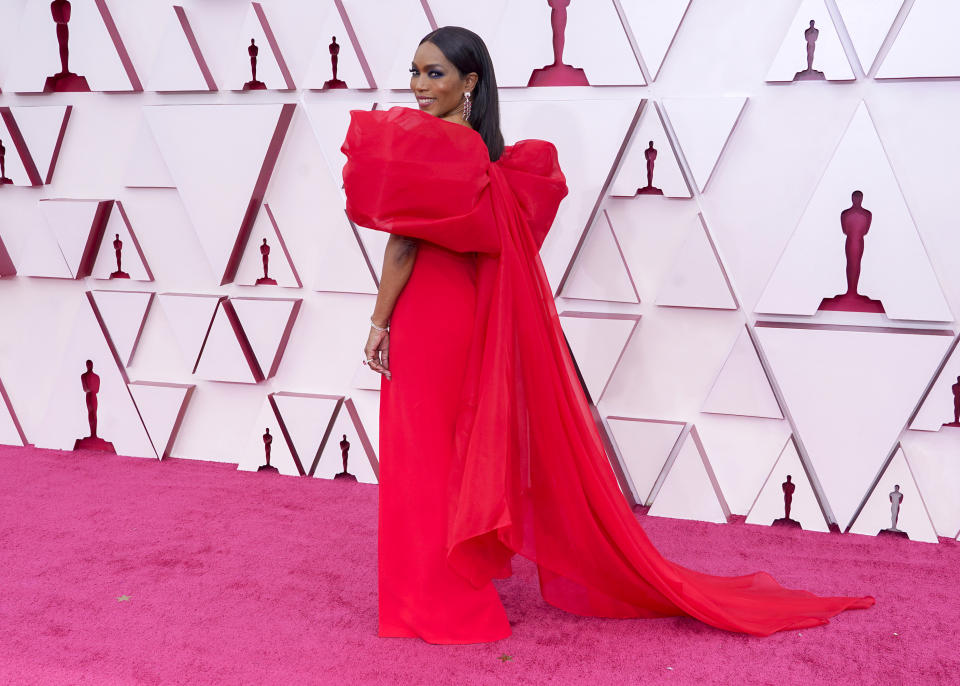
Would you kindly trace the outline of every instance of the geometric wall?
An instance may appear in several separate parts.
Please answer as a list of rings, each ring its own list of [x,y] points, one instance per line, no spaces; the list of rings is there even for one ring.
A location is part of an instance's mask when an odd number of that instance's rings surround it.
[[[330,478],[342,470],[341,440],[348,440],[349,473],[376,484],[379,377],[360,365],[387,236],[351,224],[344,214],[340,147],[351,110],[411,105],[407,69],[416,44],[434,25],[459,24],[475,29],[490,46],[500,86],[504,138],[553,140],[570,189],[541,251],[565,333],[607,434],[626,499],[649,506],[651,515],[722,521],[739,514],[751,523],[893,535],[934,542],[960,534],[955,397],[960,408],[960,354],[956,353],[960,304],[960,229],[954,188],[960,147],[960,61],[952,49],[958,10],[947,0],[742,0],[573,0],[568,7],[563,62],[582,69],[586,85],[527,86],[533,71],[553,62],[549,4],[540,0],[470,3],[453,0],[345,0],[244,2],[71,0],[68,77],[62,77],[57,33],[47,0],[19,0],[0,4],[0,138],[7,182],[0,189],[0,442],[67,449],[90,434],[84,386],[87,359],[99,379],[96,435],[121,455],[218,460],[256,471],[264,462],[269,432],[270,462],[282,475]],[[330,36],[339,47],[337,76],[347,87],[331,89]],[[257,52],[257,85],[250,70],[251,38]]]

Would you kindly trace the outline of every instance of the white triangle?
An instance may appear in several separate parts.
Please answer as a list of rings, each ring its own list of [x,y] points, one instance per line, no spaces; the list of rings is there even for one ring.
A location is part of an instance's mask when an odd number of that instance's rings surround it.
[[[82,300],[67,336],[62,358],[58,361],[51,361],[50,393],[46,408],[38,424],[44,430],[32,438],[37,447],[72,450],[77,440],[91,435],[81,377],[86,371],[85,361],[90,360],[93,364],[92,372],[100,378],[99,390],[96,395],[97,437],[112,443],[117,455],[156,458],[155,451],[131,397],[123,370],[118,366],[86,294],[76,294],[77,300]]]
[[[692,430],[687,436],[661,486],[655,495],[648,515],[724,523],[727,523],[728,511],[715,485],[715,478],[706,457],[696,444],[695,434]]]
[[[280,475],[291,476],[301,476],[293,456],[285,439],[279,422],[268,398],[264,403],[257,418],[251,427],[240,454],[240,458],[238,462],[238,470],[257,472],[259,467],[266,464],[265,444],[263,440],[263,436],[268,428],[272,439],[270,446],[270,466],[276,467]],[[268,472],[261,475],[266,478],[275,475]]]
[[[378,290],[371,271],[371,266],[367,261],[352,224],[344,215],[343,220],[334,222],[323,227],[322,243],[317,264],[317,275],[314,281],[313,290],[324,292],[334,292],[376,294]],[[373,251],[368,253],[378,274],[382,273],[382,261],[386,242],[390,234],[368,229],[358,229],[375,246],[367,249]]]
[[[820,32],[816,40],[812,69],[823,73],[826,80],[837,81],[854,80],[855,78],[824,0],[803,0],[785,34],[778,52],[766,76],[768,82],[792,82],[796,74],[807,68],[807,41],[804,35],[812,19],[815,23],[815,29]]]
[[[230,58],[225,84],[230,90],[241,91],[245,83],[252,81],[252,67],[248,49],[253,39],[258,50],[256,78],[271,90],[286,90],[295,88],[284,58],[273,38],[273,33],[265,14],[258,14],[255,7],[263,8],[259,3],[251,3],[241,28],[229,44]]]
[[[143,382],[135,382],[128,385],[141,418],[145,425],[157,455],[161,459],[169,454],[172,449],[179,423],[182,419],[186,404],[195,387],[190,385]]]
[[[911,423],[909,428],[913,430],[930,431],[939,431],[945,424],[954,422],[954,411],[955,395],[952,387],[960,382],[960,354],[956,353],[959,347],[955,347],[951,353],[939,375],[924,400],[918,412]]]
[[[42,214],[55,237],[72,275],[76,278],[87,251],[92,245],[91,241],[94,222],[101,203],[97,200],[45,199],[37,202]]]
[[[0,116],[0,141],[5,147],[5,175],[12,181],[14,186],[33,186],[27,169],[33,163],[28,151],[25,158],[21,156],[20,151],[16,145],[16,140],[7,127],[6,121]]]
[[[562,295],[569,298],[617,302],[640,303],[639,297],[631,280],[630,275],[611,227],[606,212],[601,212],[597,217],[579,252],[569,277],[565,283]]]
[[[960,501],[957,497],[957,485],[960,481],[960,460],[956,459],[960,451],[960,429],[952,428],[936,433],[907,431],[902,437],[902,446],[919,489],[922,494],[931,520],[939,536],[954,538],[960,528]]]
[[[755,309],[763,313],[811,315],[816,312],[822,300],[846,292],[845,238],[840,223],[841,213],[851,205],[852,192],[859,189],[863,194],[862,206],[872,212],[872,221],[865,242],[858,292],[882,302],[887,317],[894,319],[937,321],[952,321],[953,317],[944,295],[865,104],[861,102],[784,251]]]
[[[656,79],[668,50],[673,41],[691,0],[619,0],[624,11],[651,78]]]
[[[675,135],[698,188],[704,191],[728,140],[747,102],[747,97],[716,97],[712,98],[667,98],[662,101]]]
[[[129,274],[130,279],[138,281],[153,281],[152,276],[143,258],[138,241],[131,229],[128,218],[120,202],[116,201],[108,219],[91,274],[96,279],[110,279],[110,275],[117,271],[117,260],[114,240],[121,240],[121,258],[120,265],[123,272]]]
[[[210,328],[221,296],[211,295],[166,293],[159,293],[159,304],[167,317],[188,369],[192,372],[197,363],[201,350]]]
[[[745,328],[736,340],[707,397],[700,411],[712,413],[778,419],[783,419],[782,414],[756,350]]]
[[[196,54],[186,31],[190,31],[192,38],[196,39],[183,7],[173,6],[167,20],[152,69],[146,85],[149,90],[164,92],[198,92],[216,90],[215,84],[209,83],[199,61],[204,59],[197,44]]]
[[[791,501],[790,518],[800,523],[802,528],[813,531],[828,532],[829,528],[799,457],[793,440],[788,440],[755,500],[746,518],[747,524],[770,525],[776,520],[785,518],[785,494],[783,487],[788,475],[795,486]]]
[[[745,417],[719,416],[702,414],[697,420],[696,427],[717,479],[718,485],[732,514],[743,515],[748,512],[770,469],[777,459],[790,433],[790,427],[786,421]]]
[[[265,204],[258,214],[241,258],[235,280],[240,285],[255,286],[258,279],[264,278],[264,271],[261,247],[265,239],[268,250],[267,276],[277,282],[277,286],[291,288],[301,288],[301,283],[288,253],[285,242],[274,220],[269,206]]]
[[[694,221],[673,265],[661,284],[655,303],[662,306],[693,307],[715,309],[737,309],[736,303],[729,288],[721,266],[707,233],[701,216]]]
[[[18,428],[18,423],[14,416],[13,409],[5,390],[3,386],[2,380],[0,380],[0,445],[10,445],[21,446],[25,444]]]
[[[305,471],[309,472],[320,449],[322,441],[330,424],[333,412],[342,398],[338,396],[323,396],[280,392],[271,395],[289,436],[295,451]]]
[[[343,183],[342,170],[346,162],[346,156],[340,151],[351,120],[351,110],[371,110],[370,102],[352,99],[338,101],[310,103],[302,105],[329,171],[336,188],[342,192]]]
[[[332,0],[326,0],[323,4],[323,15],[313,32],[317,37],[315,51],[302,87],[309,89],[322,89],[325,83],[333,78],[330,48],[330,39],[335,37],[339,47],[337,66],[337,78],[346,83],[348,89],[375,88],[375,85],[369,82],[361,66],[361,57],[356,51],[339,11]]]
[[[610,187],[610,194],[615,196],[632,197],[636,195],[639,188],[647,186],[647,168],[646,151],[652,141],[657,152],[653,172],[653,187],[662,189],[664,197],[690,198],[691,194],[659,115],[652,101],[648,101],[625,152],[617,175]]]
[[[901,432],[951,341],[951,337],[910,332],[877,331],[866,329],[816,329],[758,326],[755,331],[798,433],[838,524],[843,528],[850,522],[864,492],[872,481]]]
[[[906,532],[911,540],[938,543],[938,538],[902,448],[898,447],[896,453],[867,499],[856,520],[850,528],[850,532],[868,535],[877,535],[881,530],[893,527],[893,513],[895,501],[891,501],[892,494],[898,490],[901,495],[896,520],[896,528]]]
[[[607,422],[640,503],[649,504],[653,488],[676,444],[684,427],[684,422],[655,421],[615,417],[608,417]]]
[[[287,104],[248,105],[184,105],[150,106],[143,109],[205,253],[215,274],[226,274],[229,261],[268,156],[280,152],[271,145]]]
[[[91,292],[112,344],[121,362],[125,367],[130,365],[154,295],[153,292],[113,291],[100,290]]]
[[[194,373],[201,378],[214,381],[241,383],[258,383],[251,365],[256,360],[249,359],[237,336],[226,310],[225,302],[221,302],[215,314]]]
[[[565,311],[560,314],[560,322],[585,383],[594,402],[598,402],[615,368],[639,321],[639,316],[626,314],[621,315],[611,314],[596,315]]]
[[[865,74],[869,74],[887,35],[905,0],[836,0],[837,7]]]
[[[18,274],[25,276],[74,279],[74,274],[70,271],[61,249],[51,228],[38,210],[30,215],[30,224],[27,233],[26,245],[18,260]]]
[[[321,478],[332,479],[338,473],[343,471],[342,454],[340,444],[345,433],[349,443],[347,471],[355,476],[360,483],[378,484],[369,456],[365,454],[364,447],[353,422],[345,406],[341,406],[334,423],[332,430],[321,455],[314,473],[314,478]]]
[[[301,303],[301,299],[268,299],[235,297],[229,300],[238,317],[262,372],[265,378],[270,378],[279,364]]]
[[[416,46],[422,37],[431,30],[422,3],[415,0],[394,0],[371,6],[368,0],[341,0],[358,36],[363,38],[367,56],[377,87],[384,89],[409,89],[409,71],[411,56],[411,46]]]
[[[896,39],[879,68],[875,78],[918,78],[955,77],[960,76],[960,53],[956,46],[956,32],[960,22],[960,4],[952,0],[916,0],[909,11]]]
[[[136,136],[131,146],[123,178],[125,187],[146,188],[175,188],[175,184],[145,117],[141,117]]]
[[[71,105],[60,105],[58,106],[20,106],[11,108],[21,133],[41,178],[45,180],[52,174],[62,141],[67,119],[72,109]]]
[[[69,70],[86,78],[91,91],[130,91],[135,90],[104,20],[96,0],[72,0],[69,27]],[[28,0],[23,12],[15,48],[9,54],[13,55],[13,61],[4,85],[10,92],[37,93],[43,92],[47,77],[62,72],[56,28],[51,16],[50,2],[46,0]],[[107,12],[105,3],[101,6]]]

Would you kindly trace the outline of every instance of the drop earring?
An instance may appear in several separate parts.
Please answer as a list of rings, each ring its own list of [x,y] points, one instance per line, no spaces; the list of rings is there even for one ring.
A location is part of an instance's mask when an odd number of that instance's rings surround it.
[[[470,92],[468,91],[464,93],[465,100],[463,107],[462,116],[464,120],[468,121],[470,116],[471,111],[471,107]]]

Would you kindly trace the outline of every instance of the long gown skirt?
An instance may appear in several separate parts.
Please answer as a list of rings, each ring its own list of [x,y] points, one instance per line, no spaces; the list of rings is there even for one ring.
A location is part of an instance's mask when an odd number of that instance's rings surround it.
[[[492,581],[477,589],[446,564],[446,545],[451,495],[448,483],[454,456],[454,431],[476,308],[476,254],[458,253],[426,241],[420,241],[412,273],[396,302],[391,321],[389,365],[393,379],[381,377],[378,571],[379,635],[386,637],[419,637],[431,643],[468,643],[492,641],[511,635],[507,616]]]

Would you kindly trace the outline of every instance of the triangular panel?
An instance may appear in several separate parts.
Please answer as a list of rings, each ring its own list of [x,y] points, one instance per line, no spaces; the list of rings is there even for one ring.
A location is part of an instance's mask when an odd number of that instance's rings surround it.
[[[960,22],[960,4],[952,0],[915,0],[895,40],[877,72],[876,78],[935,78],[960,77],[960,53],[956,45],[956,32]]]
[[[953,321],[951,312],[865,104],[861,102],[784,251],[756,307],[756,312],[801,315],[814,315],[823,300],[848,292],[847,267],[843,212],[855,210],[858,201],[853,192],[861,191],[860,206],[872,215],[864,240],[857,291],[861,296],[880,301],[887,316],[892,319]]]
[[[330,434],[334,413],[342,404],[343,396],[320,395],[279,392],[271,394],[270,398],[283,425],[283,431],[305,471],[308,475],[319,454],[324,441]]]
[[[908,431],[901,437],[902,447],[933,524],[938,536],[953,538],[960,529],[960,500],[957,496],[960,482],[960,462],[957,458],[960,453],[960,429],[954,428],[937,433]]]
[[[855,78],[824,0],[803,0],[783,37],[779,50],[766,76],[767,82],[814,81],[849,81]]]
[[[157,455],[160,459],[169,456],[172,450],[188,404],[195,387],[191,385],[137,381],[128,385],[141,418],[147,430]]]
[[[91,273],[95,279],[131,279],[139,281],[152,281],[153,277],[131,224],[122,204],[116,201],[107,221]]]
[[[239,383],[256,383],[262,380],[262,373],[254,354],[230,302],[223,299],[217,309],[202,349],[194,373],[200,377],[208,380]]]
[[[91,292],[99,317],[109,336],[109,340],[121,363],[126,367],[131,364],[148,313],[154,296],[153,292],[97,290]]]
[[[290,288],[300,288],[302,284],[273,213],[268,204],[265,203],[255,222],[238,266],[235,282],[241,285],[255,286],[272,285]]]
[[[715,476],[695,430],[691,430],[687,436],[658,491],[653,496],[653,502],[648,515],[726,523],[730,512],[717,485]]]
[[[608,417],[607,422],[640,503],[649,504],[652,490],[675,447],[685,424],[681,422],[644,420],[621,417]]]
[[[167,21],[154,65],[147,82],[148,89],[153,91],[168,92],[184,91],[189,92],[216,91],[217,87],[189,21],[185,9],[181,6],[172,6],[172,12]]]
[[[254,89],[291,90],[296,88],[282,52],[261,3],[251,2],[244,21],[234,40],[230,43],[231,55],[226,83],[232,91],[250,90],[250,84],[260,84]],[[253,75],[253,59],[255,53],[256,76]]]
[[[301,476],[302,472],[284,435],[281,424],[268,397],[264,402],[259,415],[252,426],[240,452],[237,470],[258,472],[259,468],[266,465],[267,442],[269,442],[269,452],[270,466],[276,468],[281,476]],[[269,478],[277,473],[264,470],[263,478]]]
[[[348,406],[344,403],[335,417],[330,434],[323,448],[313,474],[314,477],[332,479],[343,470],[343,449],[347,448],[347,472],[355,476],[358,482],[374,484],[378,483],[377,474],[375,469],[376,459],[368,450],[370,444],[358,433],[362,429],[348,410]],[[340,445],[345,439],[349,445]]]
[[[651,78],[656,79],[668,50],[673,41],[691,0],[620,0],[620,4],[623,9]]]
[[[564,285],[562,296],[570,298],[604,301],[635,303],[641,302],[615,236],[612,231],[606,212],[600,212],[578,253],[570,274]]]
[[[687,233],[687,238],[677,255],[676,259],[661,285],[655,301],[658,306],[691,307],[713,309],[737,309],[737,304],[729,287],[727,279],[712,241],[703,222],[701,215]]]
[[[630,197],[637,195],[654,197],[661,196],[681,198],[691,198],[691,193],[663,124],[660,114],[652,103],[648,102],[625,152],[616,177],[610,187],[610,194],[615,196]]]
[[[793,440],[788,440],[755,500],[746,519],[746,524],[771,525],[777,520],[787,520],[787,507],[786,496],[791,484],[789,519],[799,523],[802,528],[815,531],[828,532],[829,528],[812,487],[801,462]]]
[[[376,88],[370,69],[356,33],[343,5],[336,0],[322,0],[321,4],[323,15],[319,18],[315,35],[320,36],[316,43],[316,49],[303,84],[304,88],[319,90],[332,87],[355,89]],[[336,52],[337,71],[335,79],[333,72],[333,59]],[[337,80],[344,85],[336,84]]]
[[[176,186],[157,143],[145,117],[141,117],[136,134],[130,149],[123,178],[125,186],[137,188],[175,188]]]
[[[188,369],[191,373],[196,366],[219,303],[226,296],[174,293],[159,293],[159,303],[167,318]]]
[[[630,314],[596,313],[565,311],[560,313],[560,320],[563,330],[594,403],[599,401],[607,384],[640,320],[639,315]]]
[[[732,132],[738,121],[747,101],[747,97],[717,97],[713,98],[668,98],[663,100],[663,105],[694,180],[701,192],[705,190],[708,183]]]
[[[835,0],[844,24],[865,74],[870,74],[878,54],[901,8],[904,4],[904,0]]]
[[[851,328],[820,329],[782,326],[757,326],[756,333],[809,458],[839,525],[845,527],[853,516],[862,496],[885,461],[951,342],[951,336],[897,330],[879,331]]]
[[[897,451],[878,482],[869,495],[859,514],[850,528],[850,532],[868,535],[876,535],[882,531],[893,529],[904,532],[911,540],[938,543],[938,538],[925,504],[902,448],[898,447]]]
[[[281,360],[302,302],[302,299],[274,299],[237,297],[229,300],[238,318],[264,378],[270,378],[275,375]]]
[[[702,408],[702,412],[776,419],[784,418],[748,332],[745,328],[738,337],[713,385]]]

